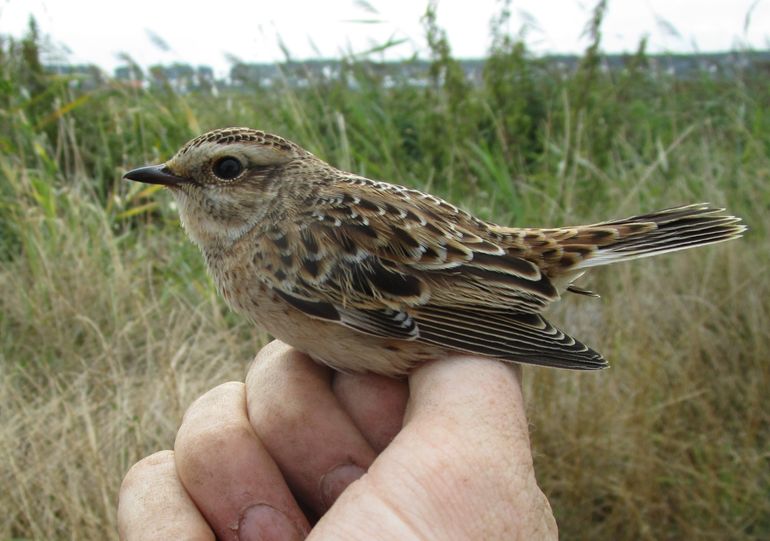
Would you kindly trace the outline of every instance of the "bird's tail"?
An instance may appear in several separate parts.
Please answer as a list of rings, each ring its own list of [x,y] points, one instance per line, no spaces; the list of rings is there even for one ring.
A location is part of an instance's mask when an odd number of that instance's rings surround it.
[[[578,270],[705,245],[721,242],[740,237],[746,229],[739,218],[724,213],[724,209],[714,208],[705,203],[701,203],[670,208],[647,214],[586,226],[586,230],[610,232],[605,241],[597,243],[594,250],[572,268]]]

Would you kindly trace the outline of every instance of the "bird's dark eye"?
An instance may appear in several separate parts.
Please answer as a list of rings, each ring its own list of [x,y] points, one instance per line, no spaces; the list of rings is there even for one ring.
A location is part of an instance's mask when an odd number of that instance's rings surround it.
[[[219,178],[223,180],[231,180],[240,175],[243,170],[243,166],[239,160],[230,156],[226,156],[219,159],[213,164],[212,169],[213,173]]]

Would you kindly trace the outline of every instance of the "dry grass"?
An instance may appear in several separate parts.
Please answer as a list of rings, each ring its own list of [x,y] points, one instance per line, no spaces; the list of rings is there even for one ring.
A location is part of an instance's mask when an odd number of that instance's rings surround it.
[[[185,239],[160,195],[141,194],[117,180],[126,168],[162,158],[202,128],[245,124],[286,134],[334,163],[371,176],[426,187],[496,221],[521,225],[558,225],[616,217],[682,203],[713,201],[744,217],[751,231],[739,241],[596,271],[581,283],[603,294],[601,300],[568,297],[551,319],[605,354],[613,368],[600,373],[580,374],[544,369],[527,369],[525,383],[539,480],[551,500],[564,539],[770,539],[770,362],[770,224],[766,217],[770,204],[770,124],[768,75],[758,70],[720,78],[705,74],[681,81],[646,68],[642,47],[636,67],[604,74],[590,48],[575,74],[551,73],[510,40],[495,45],[483,85],[470,88],[458,77],[435,77],[428,87],[386,86],[368,64],[353,62],[338,79],[319,81],[302,91],[290,86],[229,92],[219,97],[110,87],[78,94],[67,81],[35,70],[38,38],[31,36],[22,47],[0,39],[0,355],[0,539],[102,539],[115,536],[116,494],[124,473],[138,458],[171,445],[182,414],[191,400],[218,383],[240,378],[264,337],[227,312],[203,272],[201,257]],[[453,58],[434,45],[434,73],[458,73]]]
[[[527,386],[538,477],[552,498],[561,527],[590,539],[762,539],[766,534],[770,515],[768,461],[768,411],[764,405],[770,374],[766,354],[770,333],[767,305],[768,281],[760,268],[744,264],[752,259],[752,244],[746,242],[691,254],[671,256],[668,261],[646,262],[635,267],[605,270],[607,295],[600,308],[584,306],[570,318],[578,326],[595,326],[588,333],[613,362],[610,370],[600,374],[570,374],[530,370]]]
[[[0,360],[0,391],[3,401],[0,429],[0,477],[3,481],[0,538],[72,539],[103,539],[115,533],[116,492],[123,474],[138,458],[160,448],[170,448],[183,411],[193,399],[215,383],[243,377],[246,364],[258,347],[250,329],[225,320],[224,311],[205,283],[186,285],[201,292],[191,305],[182,291],[168,291],[154,276],[158,269],[173,264],[172,249],[183,240],[173,230],[141,239],[124,252],[101,211],[72,193],[59,194],[62,205],[79,211],[78,222],[45,216],[34,206],[25,208],[24,222],[30,233],[23,256],[0,270],[0,304],[3,344]]]

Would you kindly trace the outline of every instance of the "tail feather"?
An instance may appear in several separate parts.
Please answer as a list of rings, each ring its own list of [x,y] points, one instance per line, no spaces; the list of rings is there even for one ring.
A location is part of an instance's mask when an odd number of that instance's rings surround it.
[[[588,227],[615,228],[619,233],[617,238],[598,248],[588,257],[576,265],[574,269],[583,269],[700,246],[721,242],[740,237],[746,229],[739,218],[724,214],[724,209],[714,208],[705,203],[700,203],[661,210],[656,212],[623,219],[599,223]],[[629,226],[648,226],[646,227],[627,227]]]

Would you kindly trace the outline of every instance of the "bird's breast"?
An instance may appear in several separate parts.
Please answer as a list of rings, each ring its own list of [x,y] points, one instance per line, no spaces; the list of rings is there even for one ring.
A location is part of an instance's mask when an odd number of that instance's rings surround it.
[[[233,310],[248,317],[261,325],[265,319],[265,312],[274,309],[274,295],[262,278],[260,268],[255,264],[253,255],[244,250],[240,250],[236,248],[214,254],[206,253],[206,260],[209,271],[220,295]]]

